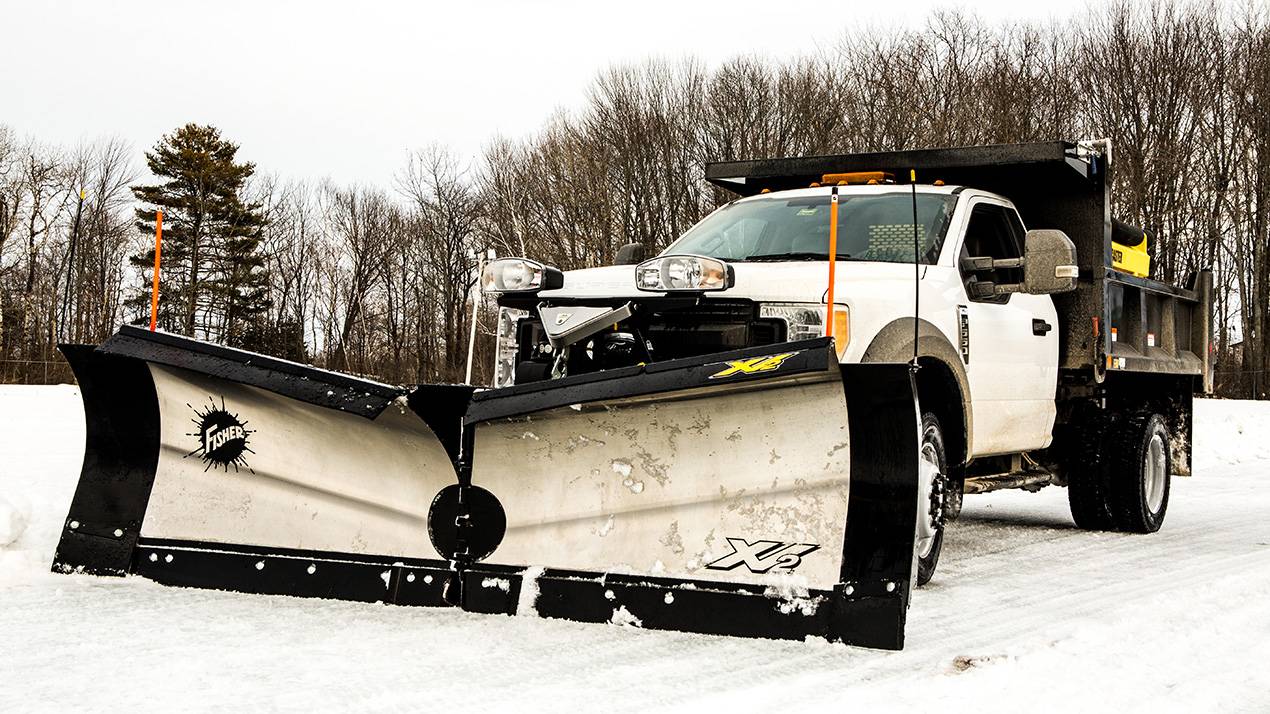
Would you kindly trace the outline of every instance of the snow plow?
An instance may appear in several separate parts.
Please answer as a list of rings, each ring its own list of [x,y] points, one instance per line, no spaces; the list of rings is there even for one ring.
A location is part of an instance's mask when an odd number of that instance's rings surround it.
[[[126,326],[100,346],[63,346],[81,387],[87,423],[84,467],[54,560],[55,571],[140,576],[176,586],[429,606],[717,634],[779,638],[819,637],[869,647],[900,649],[914,577],[919,487],[918,421],[911,374],[906,364],[840,365],[830,337],[788,342],[483,391],[448,384],[395,387],[173,335]]]

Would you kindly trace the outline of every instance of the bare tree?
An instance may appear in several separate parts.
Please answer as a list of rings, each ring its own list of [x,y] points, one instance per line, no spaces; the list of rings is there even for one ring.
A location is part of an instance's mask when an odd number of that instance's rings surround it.
[[[444,355],[440,373],[443,378],[459,382],[463,377],[466,339],[470,317],[466,306],[476,282],[477,256],[485,250],[488,244],[477,231],[481,208],[476,192],[454,154],[440,147],[434,146],[412,154],[397,180],[398,189],[412,204],[411,228],[417,234],[426,283],[436,296]]]

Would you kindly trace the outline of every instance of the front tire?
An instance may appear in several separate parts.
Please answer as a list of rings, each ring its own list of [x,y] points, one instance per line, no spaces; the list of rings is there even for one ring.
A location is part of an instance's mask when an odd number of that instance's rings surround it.
[[[915,543],[918,559],[917,586],[923,586],[933,578],[942,548],[946,520],[947,504],[950,489],[948,463],[940,422],[933,412],[924,412],[922,419],[922,439],[920,449],[920,467],[928,471],[929,481],[924,476],[921,482],[926,487],[919,502],[917,537]]]

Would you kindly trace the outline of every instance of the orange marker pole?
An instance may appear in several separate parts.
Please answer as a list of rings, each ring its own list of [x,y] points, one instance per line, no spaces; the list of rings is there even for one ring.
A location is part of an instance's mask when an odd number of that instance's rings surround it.
[[[152,287],[150,331],[155,331],[157,324],[157,311],[159,295],[161,258],[162,210],[156,211],[156,228],[155,251]]]
[[[830,215],[830,226],[828,256],[828,279],[826,321],[826,336],[833,337],[835,319],[834,315],[835,311],[834,298],[838,213],[838,205],[839,199],[837,187],[834,187],[831,194]]]

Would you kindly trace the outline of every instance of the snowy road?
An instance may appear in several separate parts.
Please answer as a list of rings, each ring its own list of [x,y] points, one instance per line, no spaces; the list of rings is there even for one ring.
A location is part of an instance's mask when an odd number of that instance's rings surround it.
[[[74,388],[0,387],[0,711],[99,711],[227,708],[400,710],[635,711],[683,709],[890,711],[928,705],[927,711],[1270,711],[1270,404],[1205,401],[1197,406],[1196,477],[1175,480],[1166,525],[1154,536],[1086,533],[1073,528],[1062,489],[972,496],[948,539],[937,579],[914,597],[905,652],[885,653],[828,644],[743,640],[465,613],[165,588],[143,580],[51,575],[46,571],[79,469],[84,425]]]

